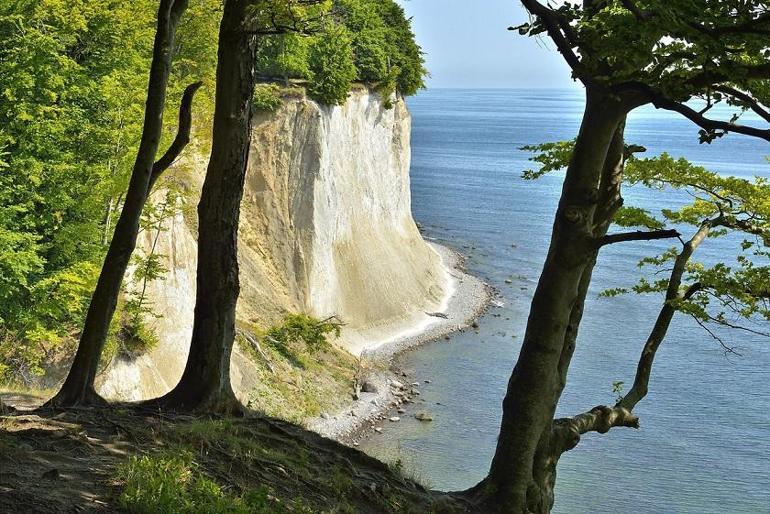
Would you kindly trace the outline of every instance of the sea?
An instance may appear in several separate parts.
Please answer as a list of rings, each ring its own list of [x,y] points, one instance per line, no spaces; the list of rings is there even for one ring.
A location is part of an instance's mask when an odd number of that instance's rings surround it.
[[[405,471],[436,490],[463,490],[484,478],[494,451],[507,379],[516,361],[532,295],[546,252],[563,173],[555,173],[534,181],[522,179],[521,172],[534,167],[522,146],[575,138],[585,100],[581,89],[494,90],[430,89],[407,101],[413,117],[411,178],[413,213],[428,238],[456,249],[467,257],[467,270],[497,288],[503,307],[493,307],[480,319],[478,330],[466,330],[401,355],[398,364],[421,382],[419,402],[411,409],[429,410],[436,418],[430,423],[416,421],[410,412],[361,444],[363,450],[390,463],[399,463]],[[722,346],[691,319],[678,314],[656,359],[649,394],[635,409],[641,420],[641,429],[612,429],[608,434],[587,434],[577,448],[565,454],[559,464],[554,513],[770,513],[770,338],[738,331],[718,333],[737,353],[726,354]],[[604,289],[631,286],[648,270],[638,268],[639,259],[661,252],[676,243],[657,241],[612,245],[600,253],[567,385],[556,414],[571,415],[614,401],[613,382],[632,383],[638,356],[662,301],[661,295],[599,297]],[[627,123],[626,140],[647,147],[647,157],[667,152],[724,175],[770,177],[770,144],[744,136],[730,135],[708,144],[699,144],[697,127],[675,114],[645,106],[632,113]],[[692,199],[682,193],[633,187],[625,189],[626,205],[649,209],[676,208]],[[736,238],[708,239],[695,256],[704,263],[735,261]],[[716,109],[715,114],[729,117],[728,111]],[[770,328],[758,321],[757,330]],[[685,235],[695,229],[682,227]]]

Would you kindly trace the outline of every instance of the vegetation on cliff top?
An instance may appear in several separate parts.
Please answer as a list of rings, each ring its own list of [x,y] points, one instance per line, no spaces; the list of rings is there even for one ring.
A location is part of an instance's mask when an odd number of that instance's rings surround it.
[[[94,0],[25,2],[13,0],[0,5],[0,380],[34,384],[55,364],[63,364],[72,355],[125,194],[140,137],[158,2],[151,0],[105,2]],[[262,40],[257,60],[259,74],[302,79],[309,93],[325,103],[341,103],[355,81],[366,81],[385,93],[414,94],[423,84],[423,59],[402,9],[392,1],[341,0],[334,2],[322,25],[309,34],[269,35]],[[191,0],[177,33],[166,117],[173,120],[185,85],[198,80],[205,81],[195,106],[192,144],[200,154],[206,152],[210,141],[218,31],[222,8],[220,0]],[[109,335],[104,363],[117,353],[136,354],[153,345],[157,338],[147,322],[153,318],[152,303],[129,293],[164,275],[158,267],[162,254],[135,256],[134,267],[141,272],[125,282],[126,301],[120,301]],[[165,180],[146,206],[142,230],[146,233],[164,231],[169,219],[194,203],[176,178]],[[279,90],[272,85],[257,89],[253,108],[271,110],[278,106]],[[173,140],[175,126],[171,123],[163,130],[162,148]],[[170,205],[165,190],[176,195]],[[177,175],[186,164],[177,162]],[[167,207],[158,219],[159,207]]]
[[[305,35],[289,33],[267,37],[261,44],[257,54],[258,72],[263,78],[288,80],[295,79],[307,81],[310,95],[324,104],[342,104],[355,81],[369,84],[377,88],[385,99],[395,92],[407,97],[424,87],[425,68],[422,52],[415,40],[410,21],[406,17],[403,9],[394,0],[334,0],[328,16],[317,34]]]

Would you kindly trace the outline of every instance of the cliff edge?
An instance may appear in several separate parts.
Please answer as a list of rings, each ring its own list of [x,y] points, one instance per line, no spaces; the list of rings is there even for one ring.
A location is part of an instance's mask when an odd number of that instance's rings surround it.
[[[335,314],[346,324],[338,344],[355,356],[409,333],[422,330],[436,321],[425,313],[444,310],[455,283],[438,254],[423,240],[412,218],[409,176],[411,119],[404,100],[399,99],[387,110],[379,96],[363,88],[353,91],[344,106],[322,106],[303,96],[288,97],[274,113],[256,113],[239,230],[239,256],[241,283],[238,316],[240,322],[264,326],[278,320],[285,312],[305,312],[321,318]],[[162,342],[148,354],[134,359],[118,358],[102,376],[101,391],[107,397],[134,400],[156,396],[168,391],[181,376],[189,346],[195,295],[197,248],[194,226],[187,216],[175,216],[157,241],[156,251],[163,255],[168,272],[165,280],[149,283],[148,292],[152,307],[160,317],[151,321]],[[235,349],[232,376],[235,390],[246,391],[253,380],[248,361]],[[187,163],[191,190],[200,192],[206,161]],[[144,234],[139,244],[146,249],[152,245],[152,234]]]

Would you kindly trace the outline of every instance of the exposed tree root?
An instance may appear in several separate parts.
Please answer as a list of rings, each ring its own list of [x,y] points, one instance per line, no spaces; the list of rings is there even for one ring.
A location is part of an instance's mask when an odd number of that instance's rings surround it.
[[[52,398],[40,407],[40,410],[57,410],[80,407],[106,407],[110,404],[95,391],[91,386],[80,391],[73,391],[63,388]]]
[[[233,393],[223,393],[219,392],[206,394],[201,392],[184,390],[175,388],[164,396],[135,404],[137,408],[147,411],[164,411],[168,412],[233,417],[243,417],[247,416],[247,410],[238,400]]]

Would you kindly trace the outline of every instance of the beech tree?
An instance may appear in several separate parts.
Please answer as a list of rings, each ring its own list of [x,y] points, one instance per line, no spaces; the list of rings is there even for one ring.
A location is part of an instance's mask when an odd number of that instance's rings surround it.
[[[243,411],[233,392],[230,380],[230,364],[235,334],[236,305],[239,293],[239,270],[237,256],[237,240],[240,210],[251,138],[252,98],[256,84],[256,51],[260,37],[291,32],[304,33],[313,31],[328,5],[322,0],[226,0],[220,27],[212,149],[198,209],[199,227],[197,285],[193,330],[190,351],[181,380],[169,393],[160,398],[148,401],[146,405],[176,410],[238,414]]]
[[[767,2],[724,1],[584,0],[582,4],[565,3],[553,8],[535,0],[521,0],[533,19],[516,29],[527,36],[548,35],[571,68],[573,77],[585,86],[586,102],[581,127],[572,149],[555,218],[550,246],[533,299],[519,356],[507,386],[498,443],[487,478],[466,493],[490,512],[549,512],[554,502],[553,490],[560,456],[577,445],[583,433],[606,432],[614,427],[637,427],[638,420],[631,410],[645,391],[656,344],[653,335],[642,356],[638,384],[615,406],[601,406],[569,419],[554,419],[555,410],[564,388],[593,271],[601,247],[631,240],[645,240],[675,237],[678,233],[663,229],[607,234],[623,203],[621,189],[626,163],[635,149],[624,144],[624,129],[628,113],[646,104],[680,113],[700,128],[700,141],[708,143],[729,133],[740,133],[770,141],[770,127],[761,123],[741,124],[738,116],[726,120],[710,117],[710,111],[718,102],[736,107],[736,111],[753,110],[762,122],[770,122],[768,83],[770,76],[770,13]],[[666,286],[671,296],[666,306],[694,305],[695,293],[680,290],[683,283],[673,275]],[[700,239],[697,234],[683,249],[683,260]],[[693,107],[689,100],[701,100],[702,108]]]
[[[153,186],[162,173],[174,162],[188,142],[191,123],[191,106],[194,94],[202,83],[191,84],[184,93],[180,110],[179,130],[177,136],[166,152],[156,161],[163,125],[163,115],[170,72],[176,31],[180,20],[188,4],[188,0],[161,0],[158,12],[142,134],[124,204],[88,309],[77,352],[68,375],[61,389],[46,405],[56,407],[99,404],[105,403],[93,388],[102,351],[108,336],[110,323],[115,311],[123,279],[137,240],[142,212]]]

